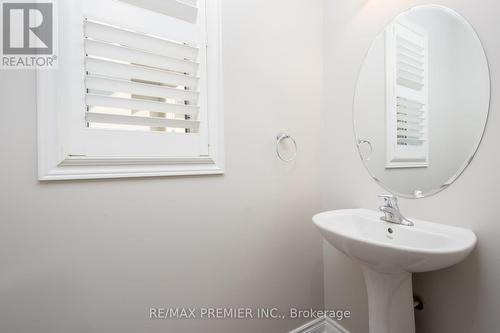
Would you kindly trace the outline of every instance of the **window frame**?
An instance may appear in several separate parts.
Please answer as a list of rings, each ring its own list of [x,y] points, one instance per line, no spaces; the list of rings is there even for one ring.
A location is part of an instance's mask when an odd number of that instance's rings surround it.
[[[120,178],[168,176],[224,174],[224,142],[223,127],[224,123],[222,102],[223,98],[221,52],[221,15],[220,0],[206,1],[207,35],[207,109],[205,123],[208,128],[208,152],[207,156],[187,157],[178,156],[170,157],[148,156],[135,157],[121,156],[65,156],[65,145],[68,141],[67,130],[63,114],[64,110],[57,106],[57,78],[56,70],[36,70],[36,91],[38,131],[38,179],[42,181],[53,180]]]

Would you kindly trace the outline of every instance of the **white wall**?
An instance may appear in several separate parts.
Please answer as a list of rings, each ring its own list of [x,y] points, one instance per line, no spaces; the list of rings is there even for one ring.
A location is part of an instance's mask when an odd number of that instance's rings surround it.
[[[288,320],[150,321],[148,317],[149,306],[256,306],[320,308],[323,302],[321,237],[311,223],[311,216],[320,209],[319,154],[318,148],[322,109],[322,0],[223,0],[223,38],[227,172],[225,176],[39,183],[36,179],[36,125],[34,76],[33,72],[5,71],[0,72],[0,257],[0,331],[8,333],[36,333],[217,332],[286,332],[305,322]],[[283,129],[292,133],[298,141],[300,151],[296,165],[284,166],[274,155],[274,136]]]
[[[423,297],[426,306],[423,312],[417,312],[417,331],[423,333],[453,332],[458,333],[490,333],[498,330],[500,323],[498,312],[500,305],[500,269],[498,262],[500,227],[497,210],[500,159],[497,146],[500,141],[500,119],[496,111],[500,94],[500,85],[496,79],[500,73],[500,45],[497,26],[500,5],[493,1],[442,0],[433,2],[446,5],[462,14],[472,23],[483,43],[490,62],[492,81],[491,111],[485,137],[476,157],[463,176],[448,189],[432,197],[420,200],[401,200],[402,211],[408,216],[442,223],[470,228],[475,231],[479,238],[478,248],[465,262],[449,269],[414,276],[414,290]],[[427,1],[368,0],[348,1],[325,0],[325,76],[324,80],[325,108],[324,150],[329,154],[323,164],[324,190],[323,210],[360,207],[375,209],[380,203],[376,196],[384,191],[373,181],[365,170],[355,150],[351,110],[354,88],[364,54],[375,37],[392,18],[404,9]],[[325,243],[324,247],[325,273],[325,307],[350,308],[353,312],[353,319],[343,323],[355,333],[367,333],[367,316],[366,293],[361,273],[357,265]]]

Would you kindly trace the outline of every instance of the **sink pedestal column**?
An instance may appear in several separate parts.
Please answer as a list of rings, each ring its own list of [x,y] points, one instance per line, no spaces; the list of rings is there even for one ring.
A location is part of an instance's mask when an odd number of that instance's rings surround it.
[[[412,284],[412,278],[411,273],[406,272],[384,273],[379,272],[365,265],[361,265],[364,276],[367,289],[369,312],[369,333],[415,333],[415,329]]]

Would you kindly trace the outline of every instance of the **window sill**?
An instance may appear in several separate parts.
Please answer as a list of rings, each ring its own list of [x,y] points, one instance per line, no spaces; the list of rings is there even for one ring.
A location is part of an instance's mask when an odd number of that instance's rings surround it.
[[[196,175],[212,175],[223,174],[224,170],[211,157],[185,158],[113,158],[91,157],[72,157],[64,160],[52,168],[40,169],[39,176],[39,181],[72,180],[99,179],[126,178],[147,177],[185,176]]]

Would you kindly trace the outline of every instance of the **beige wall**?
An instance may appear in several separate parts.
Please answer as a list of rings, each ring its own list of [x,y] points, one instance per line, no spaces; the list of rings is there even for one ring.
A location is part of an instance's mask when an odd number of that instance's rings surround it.
[[[261,321],[149,321],[148,314],[149,306],[272,306],[285,310],[291,307],[322,307],[323,299],[321,238],[309,218],[320,209],[319,148],[322,107],[322,0],[223,0],[223,36],[227,173],[223,176],[42,183],[36,181],[36,126],[34,73],[7,70],[0,72],[0,275],[0,333],[36,333],[239,332],[287,332],[304,321],[277,320]],[[278,162],[274,154],[275,135],[283,129],[292,133],[298,141],[300,151],[296,165],[286,166]]]
[[[433,2],[448,6],[465,16],[475,28],[484,44],[491,68],[492,84],[491,113],[484,140],[475,159],[462,177],[448,189],[430,198],[419,200],[401,200],[401,208],[408,216],[442,223],[470,228],[479,236],[479,247],[463,264],[442,271],[414,275],[414,290],[425,300],[425,309],[416,315],[417,331],[421,333],[489,333],[498,331],[500,324],[498,313],[500,306],[500,270],[498,258],[500,251],[500,227],[497,209],[500,160],[497,146],[500,141],[500,119],[496,111],[500,94],[500,85],[496,79],[500,74],[500,45],[498,37],[498,15],[500,7],[497,1],[446,0]],[[325,75],[324,79],[325,107],[324,150],[328,155],[322,164],[324,182],[323,209],[363,207],[375,209],[380,203],[376,195],[384,191],[368,176],[355,150],[351,119],[351,105],[358,72],[365,53],[373,39],[396,14],[407,8],[427,1],[370,0],[344,1],[325,0]],[[366,293],[361,273],[357,265],[325,243],[324,247],[325,273],[325,302],[327,307],[350,308],[353,312],[353,320],[343,323],[355,333],[367,333],[367,316]]]

